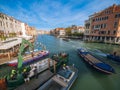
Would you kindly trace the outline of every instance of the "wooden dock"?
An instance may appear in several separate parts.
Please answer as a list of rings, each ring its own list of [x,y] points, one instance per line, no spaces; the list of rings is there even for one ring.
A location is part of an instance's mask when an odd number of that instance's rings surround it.
[[[44,84],[46,82],[54,75],[51,71],[47,70],[42,73],[40,74],[39,75],[37,79],[35,77],[31,80],[30,81],[30,82],[25,83],[20,86],[14,90],[34,90],[38,88]]]

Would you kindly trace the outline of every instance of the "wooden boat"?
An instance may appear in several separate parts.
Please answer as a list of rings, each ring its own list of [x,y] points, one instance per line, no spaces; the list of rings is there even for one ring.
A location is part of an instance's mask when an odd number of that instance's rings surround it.
[[[23,65],[27,65],[35,61],[37,61],[44,58],[44,57],[49,55],[49,51],[45,50],[41,50],[43,51],[39,51],[32,53],[34,54],[33,58],[31,54],[29,54],[23,57],[24,61],[23,59]],[[16,58],[15,60],[9,61],[7,64],[10,66],[17,66],[18,62]]]
[[[115,70],[109,65],[99,60],[95,57],[89,53],[89,52],[82,48],[77,50],[79,55],[90,65],[94,68],[104,73],[109,74],[115,73]]]
[[[116,56],[112,54],[108,54],[107,57],[108,58],[113,60],[117,62],[120,62],[120,56]]]
[[[67,63],[69,59],[69,54],[65,53],[58,53],[60,54],[56,54],[52,55],[51,59],[56,61],[57,62],[56,69],[59,69],[61,65],[66,64],[67,64]]]
[[[68,42],[70,40],[66,38],[63,38],[61,39]]]
[[[67,69],[61,69],[55,74],[57,75],[55,75],[48,81],[42,86],[37,90],[69,90],[70,88],[73,84],[77,78],[78,76],[78,69],[72,66],[67,66]]]

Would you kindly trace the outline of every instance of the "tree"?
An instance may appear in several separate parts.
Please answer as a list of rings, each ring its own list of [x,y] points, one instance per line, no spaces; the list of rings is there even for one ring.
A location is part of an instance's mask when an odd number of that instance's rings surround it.
[[[71,27],[68,27],[64,30],[66,31],[66,35],[71,36]]]

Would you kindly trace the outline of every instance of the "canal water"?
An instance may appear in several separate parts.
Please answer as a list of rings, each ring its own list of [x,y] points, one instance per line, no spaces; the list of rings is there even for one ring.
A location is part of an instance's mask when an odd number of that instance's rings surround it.
[[[45,45],[46,45],[47,50],[49,50],[51,54],[62,52],[68,52],[70,56],[69,59],[69,63],[70,65],[74,64],[79,70],[79,75],[77,79],[71,88],[71,90],[120,90],[120,64],[114,61],[107,59],[106,56],[107,53],[113,53],[114,51],[118,51],[116,52],[120,53],[120,46],[116,45],[107,44],[97,43],[86,43],[82,41],[78,40],[71,40],[68,42],[64,41],[61,39],[48,35],[38,35],[36,39],[36,42],[40,42]],[[89,66],[89,65],[84,62],[82,58],[78,56],[76,49],[82,47],[83,49],[83,47],[87,49],[93,54],[100,59],[100,60],[105,62],[112,66],[115,69],[116,73],[117,74],[107,75],[102,73],[98,71],[97,71]],[[35,48],[38,49],[42,49],[39,47],[40,46],[36,44]]]

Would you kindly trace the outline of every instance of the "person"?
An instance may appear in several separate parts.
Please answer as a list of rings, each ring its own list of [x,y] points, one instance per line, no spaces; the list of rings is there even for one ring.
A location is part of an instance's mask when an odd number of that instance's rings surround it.
[[[63,64],[63,69],[66,70],[66,64]]]
[[[11,72],[10,77],[11,80],[15,80],[17,76],[17,74],[16,70],[13,69]]]
[[[114,52],[113,55],[116,56],[117,52]]]
[[[34,73],[34,74],[37,80],[38,76],[38,73],[37,66],[35,66]]]
[[[24,83],[29,82],[29,72],[26,71],[28,70],[24,69],[23,74],[24,80],[26,82]]]
[[[74,63],[72,66],[74,67]]]

